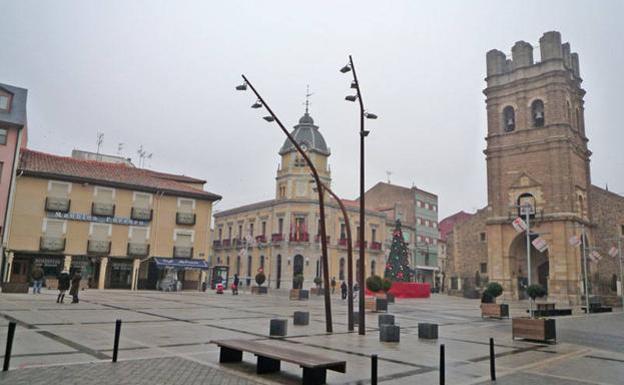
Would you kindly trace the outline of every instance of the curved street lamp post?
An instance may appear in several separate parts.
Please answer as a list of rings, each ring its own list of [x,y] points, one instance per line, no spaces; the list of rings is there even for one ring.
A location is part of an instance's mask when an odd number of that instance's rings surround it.
[[[321,243],[323,271],[325,312],[326,324],[326,332],[333,333],[331,307],[329,273],[327,246],[327,241],[325,217],[323,189],[323,185],[317,171],[309,157],[303,150],[260,95],[245,75],[241,75],[244,80],[243,84],[236,87],[236,90],[245,91],[248,85],[258,99],[251,107],[256,109],[264,106],[270,115],[262,118],[268,122],[275,121],[297,150],[302,156],[311,170],[313,177],[318,187],[319,205]]]
[[[352,102],[358,101],[360,109],[360,200],[360,223],[358,239],[359,239],[359,272],[358,279],[360,287],[359,293],[358,332],[361,335],[365,335],[365,314],[364,310],[365,304],[365,245],[364,241],[365,235],[365,151],[364,141],[369,132],[364,127],[364,119],[377,119],[377,115],[365,111],[360,87],[352,57],[353,56],[349,55],[349,63],[340,69],[341,73],[353,72],[353,80],[350,87],[356,90],[356,95],[349,95],[345,97],[345,100]]]

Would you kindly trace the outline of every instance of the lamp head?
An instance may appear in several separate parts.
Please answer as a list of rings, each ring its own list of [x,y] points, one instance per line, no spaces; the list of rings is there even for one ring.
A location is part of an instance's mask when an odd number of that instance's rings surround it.
[[[275,119],[271,116],[266,116],[262,118],[264,119],[264,120],[268,122],[273,122]]]
[[[349,65],[348,64],[346,65],[340,69],[341,74],[342,73],[346,73],[350,71],[351,71],[351,69]]]
[[[258,99],[251,107],[251,108],[256,109],[258,109],[262,107],[263,106],[261,102]]]
[[[247,89],[247,84],[245,83],[242,84],[235,87],[235,89],[239,91],[246,91]]]
[[[365,113],[365,117],[368,119],[373,119],[373,120],[378,118],[379,117],[375,114],[371,113]]]
[[[345,100],[352,102],[355,102],[357,99],[357,95],[349,95],[345,97]]]

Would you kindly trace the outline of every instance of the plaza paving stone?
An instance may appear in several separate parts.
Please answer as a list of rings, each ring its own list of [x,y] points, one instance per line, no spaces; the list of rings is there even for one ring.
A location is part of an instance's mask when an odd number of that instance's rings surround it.
[[[478,301],[438,295],[418,300],[399,300],[389,308],[401,330],[401,343],[379,343],[376,313],[366,312],[367,335],[347,332],[346,302],[335,296],[332,301],[334,334],[326,334],[323,297],[314,295],[307,301],[289,301],[287,289],[261,296],[248,294],[244,289],[239,296],[194,292],[171,293],[87,290],[81,293],[81,304],[55,304],[55,292],[45,290],[42,295],[0,294],[0,348],[4,349],[8,320],[18,321],[10,372],[0,375],[0,383],[29,384],[56,382],[85,385],[107,383],[144,384],[253,384],[300,384],[302,371],[297,365],[282,363],[282,372],[259,376],[255,376],[255,356],[245,353],[243,363],[218,364],[218,347],[209,343],[213,339],[237,338],[258,340],[347,361],[347,374],[328,372],[328,384],[362,384],[370,381],[370,354],[379,354],[379,383],[396,384],[438,383],[439,346],[444,343],[446,351],[446,378],[448,384],[466,384],[489,383],[489,337],[495,338],[499,384],[561,384],[565,383],[620,384],[624,367],[622,313],[603,315],[576,315],[557,319],[558,343],[549,345],[511,339],[511,320],[481,319]],[[287,337],[274,339],[268,337],[271,318],[285,318],[289,320]],[[439,340],[418,339],[417,327],[422,321],[439,324]],[[115,323],[118,318],[123,320],[118,364],[110,364]],[[310,326],[294,326],[292,320],[293,311],[310,311]],[[526,303],[510,303],[512,316],[525,315]]]

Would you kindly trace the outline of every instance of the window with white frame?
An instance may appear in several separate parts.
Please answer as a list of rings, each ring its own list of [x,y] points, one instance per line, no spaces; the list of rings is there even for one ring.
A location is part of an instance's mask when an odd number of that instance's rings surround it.
[[[183,213],[193,213],[193,212],[195,208],[195,200],[193,199],[182,198],[178,198],[177,202],[178,212]]]
[[[66,232],[67,221],[47,218],[44,218],[42,229],[42,231],[46,236],[50,237],[61,238]]]
[[[140,192],[133,192],[133,206],[139,208],[143,208],[147,209],[151,207],[152,201],[152,194]]]
[[[48,182],[48,195],[52,197],[59,198],[67,198],[71,192],[71,188],[72,184],[68,182],[52,181],[52,180]]]
[[[129,229],[129,235],[128,235],[131,242],[136,243],[145,243],[149,239],[149,235],[150,229],[149,227],[130,226]]]
[[[2,145],[6,145],[7,141],[8,130],[6,129],[0,129],[0,144]]]
[[[110,204],[114,203],[115,195],[115,189],[106,187],[95,186],[94,192],[95,200],[96,202],[101,203],[105,203]]]
[[[189,230],[176,230],[174,234],[174,242],[176,246],[185,247],[191,247],[193,243],[194,239],[194,232]]]
[[[3,94],[5,93],[1,94],[0,95],[0,110],[8,111],[10,108],[10,100],[11,98],[9,94]]]
[[[90,238],[96,240],[107,240],[112,234],[112,224],[94,223],[90,224],[89,234]]]

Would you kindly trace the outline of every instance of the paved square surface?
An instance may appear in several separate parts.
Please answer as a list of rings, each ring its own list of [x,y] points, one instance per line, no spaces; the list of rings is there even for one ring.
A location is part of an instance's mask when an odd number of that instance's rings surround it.
[[[282,372],[257,376],[255,372],[255,356],[245,353],[242,363],[218,364],[218,347],[209,343],[213,339],[253,339],[347,361],[347,374],[328,372],[328,384],[370,384],[370,354],[379,354],[379,382],[390,384],[438,384],[440,344],[446,345],[446,384],[489,384],[489,338],[494,337],[498,384],[621,384],[624,377],[624,318],[622,313],[571,316],[557,319],[558,343],[549,345],[511,339],[511,321],[481,319],[478,301],[438,295],[429,299],[399,300],[388,308],[401,328],[401,343],[380,343],[376,313],[366,313],[367,333],[364,337],[347,331],[345,302],[333,297],[334,334],[325,333],[323,298],[314,296],[308,301],[289,301],[286,290],[261,296],[243,292],[238,296],[193,292],[171,293],[87,290],[81,293],[81,304],[55,304],[55,293],[46,291],[40,295],[0,294],[0,349],[3,355],[9,321],[17,322],[10,372],[0,373],[0,384],[42,384],[55,383],[88,385],[113,383],[138,384],[300,384],[302,371],[297,365],[282,363]],[[273,318],[289,318],[288,337],[277,339],[269,339],[269,321]],[[432,341],[418,339],[418,322],[431,322],[439,324],[439,339]],[[123,320],[118,363],[111,364],[115,319]],[[298,310],[310,311],[310,326],[293,326],[291,314]],[[525,304],[512,303],[512,316],[524,314]]]

